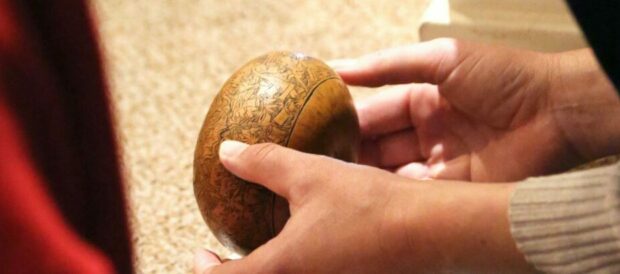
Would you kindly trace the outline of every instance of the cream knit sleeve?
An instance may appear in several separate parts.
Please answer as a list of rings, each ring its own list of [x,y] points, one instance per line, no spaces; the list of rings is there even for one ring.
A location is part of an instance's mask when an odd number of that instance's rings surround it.
[[[620,164],[610,166],[552,176],[532,178],[519,183],[511,199],[510,216],[512,235],[519,249],[536,268],[547,273],[620,273]]]

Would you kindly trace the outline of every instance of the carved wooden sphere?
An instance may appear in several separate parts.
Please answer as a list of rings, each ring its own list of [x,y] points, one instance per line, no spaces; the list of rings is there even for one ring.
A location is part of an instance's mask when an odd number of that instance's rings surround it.
[[[285,200],[263,187],[240,179],[228,172],[219,161],[218,148],[224,140],[239,140],[250,144],[271,142],[309,153],[321,154],[347,161],[356,161],[356,152],[360,137],[358,121],[351,97],[345,84],[333,70],[321,61],[298,53],[282,52],[273,52],[257,58],[244,65],[228,79],[211,105],[200,132],[194,158],[194,192],[203,217],[211,230],[221,243],[239,253],[247,254],[279,233],[289,216],[288,204]]]

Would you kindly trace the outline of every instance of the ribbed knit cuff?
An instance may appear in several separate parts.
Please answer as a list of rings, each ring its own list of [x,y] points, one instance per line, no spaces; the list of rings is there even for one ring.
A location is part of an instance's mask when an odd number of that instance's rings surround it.
[[[532,178],[518,184],[511,199],[510,216],[512,235],[525,258],[538,269],[548,273],[620,273],[620,165],[616,165],[547,177]]]

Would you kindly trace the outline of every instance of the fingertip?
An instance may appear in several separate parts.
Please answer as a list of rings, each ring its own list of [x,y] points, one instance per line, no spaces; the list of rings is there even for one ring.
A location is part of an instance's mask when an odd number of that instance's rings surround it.
[[[433,178],[437,178],[440,177],[441,173],[445,171],[446,169],[446,164],[442,162],[435,164],[430,168],[429,173],[429,177]]]
[[[372,82],[374,82],[374,78],[371,71],[369,71],[368,62],[364,61],[365,56],[360,58],[352,59],[339,59],[328,61],[327,63],[341,78],[346,84],[353,85],[366,86],[370,87],[377,86]]]
[[[431,175],[429,167],[422,163],[413,162],[415,163],[410,163],[399,168],[395,171],[396,174],[409,178],[417,180],[425,180],[429,179]]]
[[[204,249],[196,249],[194,257],[194,274],[207,274],[211,273],[216,266],[221,264],[221,262],[217,255]]]
[[[354,69],[359,63],[358,59],[335,59],[326,62],[328,66],[337,71]]]
[[[361,99],[363,100],[356,100],[354,103],[355,107],[358,111],[364,111],[368,104],[366,101],[367,100]]]
[[[367,100],[364,100],[360,101],[356,101],[355,103],[355,107],[358,119],[358,125],[360,129],[362,136],[367,136],[368,134],[369,128],[368,113],[367,115],[368,109],[369,109]]]

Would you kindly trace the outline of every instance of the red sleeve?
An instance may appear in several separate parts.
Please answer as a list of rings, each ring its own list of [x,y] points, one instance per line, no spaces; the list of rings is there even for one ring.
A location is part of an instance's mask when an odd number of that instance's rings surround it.
[[[106,88],[94,30],[85,1],[73,0],[40,1],[36,0],[0,0],[0,273],[133,273],[132,252],[126,214],[126,206]]]
[[[111,264],[101,253],[80,239],[65,223],[53,201],[46,193],[45,184],[31,164],[31,160],[25,152],[25,145],[14,122],[14,118],[6,105],[4,98],[0,97],[0,178],[0,263],[3,272],[8,273],[112,273]]]

